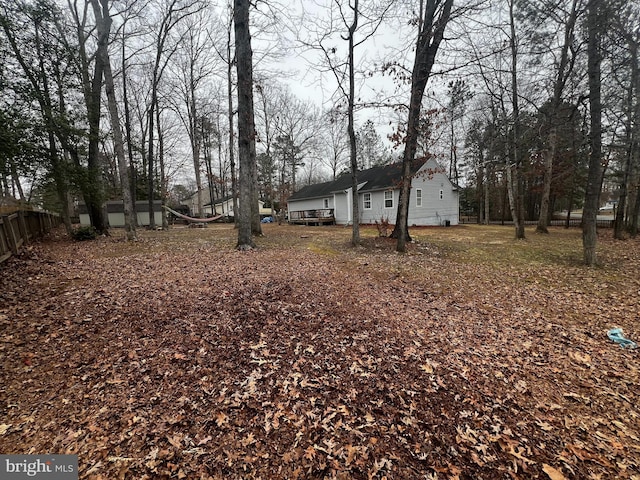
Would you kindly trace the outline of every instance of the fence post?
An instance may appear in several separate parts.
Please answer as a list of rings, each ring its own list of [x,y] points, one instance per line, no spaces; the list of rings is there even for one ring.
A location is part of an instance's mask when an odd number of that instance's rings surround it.
[[[0,262],[4,261],[11,256],[12,252],[10,247],[9,234],[9,230],[7,226],[7,216],[0,216]]]
[[[16,233],[13,224],[13,219],[18,217],[15,213],[5,217],[6,221],[6,225],[8,230],[7,234],[9,246],[13,254],[18,254],[18,238],[16,237]]]
[[[28,243],[31,237],[29,229],[27,223],[28,218],[25,221],[25,215],[28,217],[29,212],[25,212],[19,209],[18,214],[18,226],[20,234],[24,238],[24,243]]]

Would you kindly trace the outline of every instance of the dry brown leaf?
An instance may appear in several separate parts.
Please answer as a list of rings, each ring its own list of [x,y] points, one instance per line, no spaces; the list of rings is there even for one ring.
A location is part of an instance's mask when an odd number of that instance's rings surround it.
[[[432,364],[427,362],[420,365],[420,369],[424,372],[428,374],[432,374],[434,373],[434,369]]]
[[[543,464],[543,470],[551,480],[567,480],[566,478],[561,471],[561,470],[555,468],[547,464]]]
[[[307,460],[311,461],[315,458],[316,454],[316,450],[313,445],[312,447],[311,444],[305,451],[304,456]]]
[[[82,452],[80,475],[90,479],[141,478],[217,478],[222,470],[228,478],[305,478],[309,476],[413,478],[430,465],[456,465],[465,457],[464,473],[445,466],[438,478],[490,478],[535,475],[535,468],[552,480],[578,474],[578,463],[596,479],[632,472],[638,463],[636,413],[640,384],[634,356],[597,336],[611,324],[620,324],[632,336],[638,336],[631,312],[639,311],[640,238],[615,243],[605,229],[600,235],[607,286],[603,291],[602,271],[583,270],[557,258],[573,258],[580,231],[560,230],[516,244],[506,229],[497,226],[418,230],[406,256],[395,254],[393,239],[370,239],[364,226],[361,249],[348,249],[348,229],[275,226],[255,241],[262,247],[250,254],[234,252],[234,225],[213,225],[206,229],[174,229],[164,232],[142,232],[143,240],[135,245],[107,238],[90,245],[63,241],[32,244],[43,260],[16,258],[0,267],[0,368],[2,372],[0,450],[27,451],[37,445],[56,445],[71,452]],[[551,467],[544,453],[565,444]],[[38,368],[23,365],[30,351]],[[564,254],[557,247],[565,241]],[[107,459],[132,458],[126,462]]]

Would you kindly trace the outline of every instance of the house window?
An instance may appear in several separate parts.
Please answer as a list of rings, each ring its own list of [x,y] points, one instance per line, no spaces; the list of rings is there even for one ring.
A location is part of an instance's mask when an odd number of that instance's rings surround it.
[[[444,196],[443,194],[443,190],[441,188],[439,191],[439,196],[440,200],[442,200]]]
[[[328,209],[329,207],[329,200],[330,199],[327,198],[323,199],[323,207],[324,209]]]
[[[384,207],[387,208],[393,208],[393,192],[391,191],[385,191],[384,194]]]
[[[370,209],[372,208],[371,197],[371,193],[364,193],[363,196],[363,203],[364,209]]]
[[[422,189],[416,189],[416,207],[422,207]]]

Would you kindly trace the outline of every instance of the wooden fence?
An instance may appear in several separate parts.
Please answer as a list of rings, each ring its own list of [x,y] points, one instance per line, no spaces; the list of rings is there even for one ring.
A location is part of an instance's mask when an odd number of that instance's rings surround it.
[[[566,219],[554,219],[550,221],[549,226],[574,227],[582,227],[582,218],[571,218],[568,225],[567,224]],[[596,219],[596,228],[614,228],[614,220],[606,219]],[[478,224],[478,220],[477,217],[469,216],[460,216],[460,224]],[[510,220],[501,221],[493,220],[489,223],[492,225],[498,225],[513,226],[513,222]],[[533,226],[537,225],[538,221],[525,221],[525,226]]]
[[[12,255],[17,254],[20,248],[33,239],[40,237],[61,223],[61,218],[58,214],[53,214],[49,212],[20,210],[9,214],[0,215],[0,263],[4,262]]]

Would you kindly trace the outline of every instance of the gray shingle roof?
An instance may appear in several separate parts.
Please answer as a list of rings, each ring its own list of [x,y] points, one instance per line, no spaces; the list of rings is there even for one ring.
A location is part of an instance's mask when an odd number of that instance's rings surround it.
[[[392,189],[399,188],[402,178],[402,163],[398,162],[393,164],[372,168],[358,172],[358,184],[363,185],[359,191],[361,192],[386,189]],[[351,187],[351,175],[348,173],[340,176],[334,181],[305,186],[289,197],[289,200],[297,200],[330,196],[335,192],[346,190]],[[415,174],[422,166],[426,162],[422,161],[415,161],[411,172]]]

